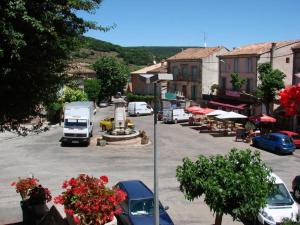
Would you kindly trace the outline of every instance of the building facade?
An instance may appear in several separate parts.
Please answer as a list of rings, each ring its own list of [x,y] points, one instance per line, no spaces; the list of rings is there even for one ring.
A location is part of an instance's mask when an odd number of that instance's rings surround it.
[[[228,51],[225,47],[210,47],[208,48],[190,48],[186,49],[179,53],[167,59],[168,65],[168,73],[173,74],[173,81],[168,82],[168,91],[172,92],[194,101],[200,103],[203,98],[203,95],[209,95],[211,86],[218,83],[218,76],[219,62],[217,56],[218,54],[222,54]]]

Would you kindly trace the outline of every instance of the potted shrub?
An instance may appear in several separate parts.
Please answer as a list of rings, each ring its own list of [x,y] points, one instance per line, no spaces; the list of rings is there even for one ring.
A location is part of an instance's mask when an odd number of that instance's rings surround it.
[[[20,194],[22,199],[20,203],[22,209],[23,217],[23,224],[27,225],[31,225],[38,224],[41,220],[49,211],[48,206],[47,208],[46,202],[48,202],[52,199],[50,191],[46,188],[39,184],[37,179],[32,177],[33,178],[27,177],[29,178],[18,178],[18,181],[12,183],[12,186],[16,186],[16,192]]]
[[[126,194],[121,190],[115,187],[111,188],[107,187],[108,179],[106,176],[102,176],[99,178],[92,177],[85,174],[82,174],[77,177],[64,181],[62,188],[66,190],[62,194],[56,197],[54,201],[56,204],[60,204],[64,205],[65,210],[69,224],[81,224],[83,225],[88,224],[99,225],[110,224],[117,225],[115,215],[119,214],[123,211],[119,205],[126,197]]]

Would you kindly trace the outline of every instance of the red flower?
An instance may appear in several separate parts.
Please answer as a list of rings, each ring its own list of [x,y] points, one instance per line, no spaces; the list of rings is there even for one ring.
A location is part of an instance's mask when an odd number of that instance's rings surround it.
[[[102,176],[101,175],[100,180],[102,180],[104,184],[107,184],[108,182],[108,177],[106,176]]]
[[[28,197],[29,191],[38,186],[38,180],[35,178],[27,177],[29,178],[20,178],[19,176],[18,181],[14,182],[11,183],[12,186],[16,186],[16,192],[20,194],[23,200],[29,197],[29,195]]]
[[[74,222],[77,224],[81,223],[80,222],[80,218],[77,216],[73,216]]]

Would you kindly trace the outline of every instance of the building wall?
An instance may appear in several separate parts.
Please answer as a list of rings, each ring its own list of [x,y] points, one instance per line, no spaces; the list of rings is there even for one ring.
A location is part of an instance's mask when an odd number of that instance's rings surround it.
[[[219,86],[221,91],[225,91],[228,90],[232,90],[231,78],[231,74],[235,72],[239,74],[241,78],[242,77],[246,79],[250,79],[250,91],[255,91],[257,86],[257,57],[254,55],[251,55],[247,56],[242,56],[222,57],[222,55],[219,59],[220,61]],[[246,83],[240,90],[245,91],[247,87]],[[226,79],[225,90],[224,90],[223,85],[224,78]],[[236,60],[237,66],[235,66],[235,62]]]
[[[148,95],[153,95],[153,84],[146,84],[146,82],[141,79],[140,78],[140,74],[131,74],[132,90],[133,94]]]
[[[181,60],[179,61],[169,61],[168,64],[168,73],[172,73],[173,75],[173,81],[170,81],[168,85],[170,89],[169,91],[174,92],[184,92],[183,87],[184,85],[186,88],[186,92],[185,97],[189,99],[193,99],[192,92],[192,86],[196,86],[195,100],[199,102],[202,97],[202,85],[201,81],[202,77],[202,69],[201,64],[202,66],[201,60],[193,60],[189,61]],[[187,67],[187,73],[185,76],[182,71],[185,64]],[[192,68],[196,68],[196,71],[194,75],[192,73]],[[177,70],[177,72],[174,71]]]
[[[295,74],[300,74],[300,49],[296,49],[298,50],[295,50],[294,55],[293,59],[294,57],[293,63],[294,61],[294,84],[296,84],[300,83],[300,78],[295,76]]]
[[[219,61],[217,57],[219,55],[229,51],[225,48],[223,48],[219,51],[214,53],[207,57],[203,59],[202,66],[202,94],[205,94],[209,95],[211,91],[211,89],[210,89],[213,84],[218,84],[219,80],[218,78],[219,74]]]
[[[285,85],[292,85],[293,83],[293,68],[294,62],[293,52],[292,48],[297,44],[299,44],[299,42],[294,44],[285,46],[280,48],[278,48],[274,51],[273,66],[274,69],[278,69],[283,72],[286,76],[286,77],[284,80]]]

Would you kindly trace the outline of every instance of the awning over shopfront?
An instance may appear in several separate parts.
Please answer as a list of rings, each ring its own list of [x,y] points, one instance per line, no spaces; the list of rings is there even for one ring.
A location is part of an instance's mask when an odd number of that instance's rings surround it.
[[[247,104],[238,104],[236,105],[223,102],[219,101],[209,101],[209,103],[215,106],[220,107],[227,109],[236,110],[244,110],[246,108]]]

